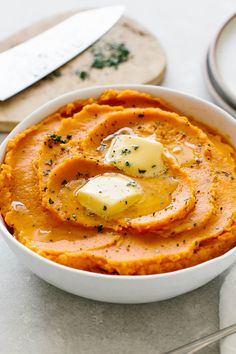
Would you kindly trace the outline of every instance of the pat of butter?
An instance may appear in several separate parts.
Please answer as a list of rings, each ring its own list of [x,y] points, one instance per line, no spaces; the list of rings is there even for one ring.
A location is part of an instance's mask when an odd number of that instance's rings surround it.
[[[77,195],[80,203],[90,211],[104,218],[109,218],[116,214],[121,212],[126,209],[139,200],[142,194],[142,188],[137,182],[130,178],[126,176],[120,174],[114,173],[105,173],[105,174],[95,177],[91,179],[84,185],[78,190]]]
[[[159,175],[162,170],[164,170],[164,165],[162,157],[163,151],[163,146],[161,143],[151,139],[134,136],[121,134],[117,136],[113,139],[109,149],[105,157],[106,162],[113,165],[119,169],[132,176],[145,177],[153,177]]]

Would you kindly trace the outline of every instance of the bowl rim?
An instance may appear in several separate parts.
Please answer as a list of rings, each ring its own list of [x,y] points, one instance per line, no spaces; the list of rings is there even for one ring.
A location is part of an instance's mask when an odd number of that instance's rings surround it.
[[[107,89],[114,89],[121,90],[130,89],[145,92],[145,88],[152,90],[156,90],[160,92],[174,94],[188,99],[207,106],[223,115],[225,119],[236,125],[236,121],[230,114],[214,104],[196,96],[172,89],[153,85],[135,84],[114,84],[112,85],[98,85],[76,90],[70,91],[55,98],[42,105],[31,113],[18,124],[3,141],[0,145],[0,165],[4,158],[8,141],[14,137],[17,134],[30,127],[30,123],[36,116],[45,114],[44,111],[51,108],[58,103],[58,109],[67,103],[69,103],[71,98],[75,102],[82,95],[90,94],[90,92],[97,91],[100,93]],[[8,245],[8,241],[18,247],[24,252],[42,262],[48,265],[63,271],[69,272],[83,276],[102,279],[109,281],[121,281],[128,280],[133,282],[142,280],[145,281],[166,278],[170,278],[187,274],[195,270],[200,270],[208,265],[212,265],[229,257],[235,253],[236,255],[236,246],[222,255],[193,266],[186,268],[170,272],[156,274],[140,275],[117,275],[97,273],[70,267],[60,264],[38,254],[27,247],[20,242],[9,232],[1,215],[0,216],[0,231],[6,239]],[[35,124],[39,123],[39,122],[46,117],[38,117]],[[55,112],[55,108],[53,108],[51,114]],[[92,93],[95,97],[97,95]]]

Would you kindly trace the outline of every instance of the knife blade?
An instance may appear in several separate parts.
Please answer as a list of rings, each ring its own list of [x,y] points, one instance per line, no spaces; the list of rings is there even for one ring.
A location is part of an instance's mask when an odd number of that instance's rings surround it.
[[[124,6],[110,6],[81,12],[70,17],[57,25],[25,42],[10,49],[4,52],[0,53],[0,101],[4,101],[23,90],[52,72],[79,54],[91,45],[110,29],[119,19],[125,10]]]

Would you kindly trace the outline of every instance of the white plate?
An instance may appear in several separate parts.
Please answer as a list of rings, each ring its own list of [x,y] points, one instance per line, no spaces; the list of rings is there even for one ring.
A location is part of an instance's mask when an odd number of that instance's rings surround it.
[[[236,109],[236,14],[233,14],[220,29],[217,34],[210,48],[209,53],[209,66],[213,76],[213,80],[211,80],[219,94],[223,97],[225,101],[235,109]]]
[[[70,268],[56,263],[40,256],[29,249],[15,239],[9,232],[4,224],[0,219],[0,232],[1,236],[7,243],[19,260],[27,266],[33,272],[46,281],[62,289],[71,293],[92,299],[109,302],[122,303],[143,303],[164,300],[187,292],[197,288],[205,284],[217,276],[236,261],[236,247],[225,254],[221,256],[193,267],[169,273],[139,276],[127,276],[107,275],[94,273]],[[197,120],[217,129],[228,138],[236,149],[236,121],[227,113],[218,107],[201,99],[169,89],[148,85],[115,85],[96,87],[75,91],[61,96],[38,109],[29,116],[14,129],[0,147],[0,162],[2,162],[5,154],[7,141],[12,138],[18,133],[32,125],[37,123],[60,107],[69,102],[90,97],[97,97],[107,88],[123,89],[128,88],[143,91],[164,99],[178,110],[189,116],[193,117]]]
[[[234,117],[236,118],[236,110],[234,110],[232,106],[225,101],[222,96],[218,93],[216,87],[214,87],[214,83],[211,81],[211,77],[209,71],[209,66],[208,57],[208,53],[203,68],[203,74],[206,85],[209,92],[216,103],[225,110],[229,113]]]

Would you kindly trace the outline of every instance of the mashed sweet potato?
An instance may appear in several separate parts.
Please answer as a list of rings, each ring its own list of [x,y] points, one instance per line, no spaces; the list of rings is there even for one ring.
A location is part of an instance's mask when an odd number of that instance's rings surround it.
[[[15,136],[8,144],[4,161],[0,169],[0,210],[7,225],[15,238],[29,248],[44,257],[67,266],[85,270],[110,274],[131,275],[161,273],[189,267],[221,255],[236,245],[236,229],[235,225],[236,197],[235,151],[221,136],[175,112],[163,101],[147,94],[129,90],[120,91],[108,90],[97,99],[92,99],[70,103],[36,125]],[[140,176],[134,178],[143,189],[143,198],[137,205],[119,213],[113,218],[105,219],[87,210],[76,197],[76,191],[92,177],[109,172],[117,173],[117,168],[106,163],[105,155],[113,136],[124,130],[128,134],[133,134],[140,137],[153,137],[164,146],[164,160],[166,168],[159,176],[151,177]]]

